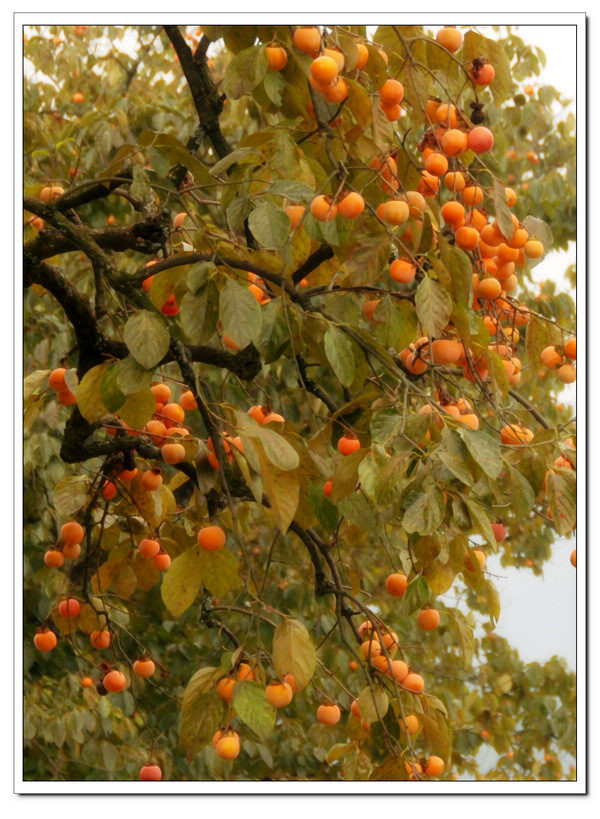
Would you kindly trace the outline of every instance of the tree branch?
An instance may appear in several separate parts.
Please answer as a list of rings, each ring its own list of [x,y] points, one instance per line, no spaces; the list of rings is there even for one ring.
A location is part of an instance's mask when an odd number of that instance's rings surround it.
[[[221,131],[219,121],[219,116],[222,110],[222,101],[204,60],[194,62],[194,56],[177,26],[165,24],[164,29],[177,54],[189,88],[201,124],[206,134],[210,139],[217,154],[222,158],[230,153],[230,148]]]

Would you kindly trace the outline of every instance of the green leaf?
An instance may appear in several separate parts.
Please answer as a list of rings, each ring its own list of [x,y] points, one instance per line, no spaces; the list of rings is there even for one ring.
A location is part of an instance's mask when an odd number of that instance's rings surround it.
[[[118,388],[119,363],[110,366],[103,376],[100,387],[100,394],[102,402],[111,413],[116,412],[123,404],[126,398],[122,391]]]
[[[283,436],[274,431],[263,426],[255,430],[246,430],[246,434],[250,437],[255,437],[259,439],[263,447],[265,454],[269,460],[274,466],[283,471],[291,471],[297,468],[300,462],[299,455]]]
[[[215,552],[208,552],[200,550],[198,562],[202,584],[216,597],[222,598],[236,583],[238,579],[239,564],[236,556],[228,548],[223,548]]]
[[[493,626],[495,625],[499,618],[501,611],[500,597],[496,588],[490,580],[485,579],[486,597],[490,619]]]
[[[144,368],[132,356],[128,356],[117,363],[117,385],[120,391],[126,396],[139,392],[151,386],[153,374],[153,370]]]
[[[435,450],[435,455],[458,480],[470,487],[473,483],[473,478],[466,464],[468,460],[468,452],[463,442],[457,433],[445,425],[442,431],[442,445]]]
[[[366,687],[360,694],[358,698],[358,705],[360,714],[363,720],[370,724],[382,720],[389,708],[389,699],[384,689],[379,686],[375,686],[372,692],[370,687]]]
[[[430,595],[430,589],[426,581],[421,575],[411,581],[408,585],[402,601],[402,611],[403,615],[407,616],[421,608],[424,604],[428,602]]]
[[[82,509],[86,503],[88,499],[90,488],[90,479],[85,476],[69,476],[60,480],[56,485],[54,489],[52,502],[54,510],[63,518],[74,515]]]
[[[377,766],[372,772],[369,777],[369,781],[380,781],[384,782],[393,781],[409,781],[409,774],[406,768],[405,759],[399,756],[390,756],[382,763]]]
[[[276,195],[284,197],[292,202],[311,202],[315,195],[314,191],[306,184],[290,179],[281,179],[276,181],[268,188],[268,193],[272,195]]]
[[[510,464],[505,461],[508,468],[511,479],[513,490],[512,497],[517,514],[524,517],[530,512],[535,502],[536,494],[526,477],[517,469]]]
[[[24,379],[23,386],[23,397],[25,404],[30,397],[31,398],[46,380],[52,371],[47,369],[48,370],[37,370],[31,373]]]
[[[265,47],[256,45],[237,53],[227,67],[222,83],[224,91],[228,98],[235,100],[249,93],[263,80],[268,68],[266,52]]]
[[[192,265],[188,270],[186,282],[191,293],[195,294],[205,286],[217,273],[217,267],[213,262],[203,261]]]
[[[288,673],[293,674],[297,686],[300,690],[306,687],[315,672],[317,661],[316,652],[307,629],[300,621],[290,618],[286,618],[276,627],[273,637],[272,659],[277,676],[281,679]]]
[[[300,496],[300,484],[298,478],[292,473],[282,471],[273,466],[267,458],[259,451],[263,484],[263,490],[269,501],[271,510],[276,523],[283,533],[287,532],[297,510]]]
[[[125,402],[119,409],[119,415],[121,419],[133,429],[141,429],[152,417],[156,409],[156,401],[150,389],[145,389],[128,396]]]
[[[497,542],[494,536],[490,521],[482,506],[473,499],[463,496],[473,523],[477,531],[483,536],[494,552],[498,550]],[[478,562],[475,559],[474,564]]]
[[[501,450],[498,442],[486,433],[480,430],[460,429],[458,432],[468,449],[472,457],[488,476],[494,480],[498,477],[502,469],[502,459]]]
[[[430,753],[441,757],[447,764],[450,760],[451,748],[451,736],[447,721],[441,711],[434,708],[429,708],[427,713],[422,713],[418,714],[419,721],[422,727],[422,734]],[[426,694],[422,699],[423,706],[426,707],[427,697]]]
[[[330,532],[335,531],[339,521],[339,515],[337,507],[329,500],[325,494],[322,486],[313,483],[311,486],[310,498],[313,511],[318,521],[323,528]]]
[[[331,501],[335,504],[355,491],[359,477],[359,466],[368,453],[367,449],[363,449],[355,452],[348,456],[343,457],[337,462],[332,479],[331,496]]]
[[[495,210],[501,232],[506,239],[510,240],[514,232],[512,213],[508,205],[506,198],[505,186],[502,181],[495,177],[493,179],[493,197]]]
[[[380,324],[376,326],[377,337],[386,348],[392,347],[397,350],[401,350],[407,347],[414,339],[418,329],[417,315],[414,306],[407,300],[400,300],[386,295],[377,307],[374,316]]]
[[[233,279],[228,279],[226,285],[220,293],[220,317],[224,329],[238,345],[242,349],[252,342],[260,332],[262,321],[261,308],[249,289]]]
[[[77,405],[81,414],[88,423],[93,424],[101,418],[110,413],[101,398],[101,386],[102,380],[107,369],[111,366],[110,361],[91,368],[84,376],[79,385],[77,396]]]
[[[263,80],[263,86],[269,100],[278,107],[281,107],[282,101],[282,95],[286,85],[285,77],[278,71],[267,71],[267,72]]]
[[[248,219],[248,226],[259,244],[268,249],[279,249],[287,242],[291,224],[289,216],[285,211],[269,202],[263,202],[252,211]]]
[[[250,156],[256,156],[260,153],[258,148],[246,146],[236,148],[212,166],[210,170],[210,175],[214,177],[223,173],[239,161]]]
[[[223,674],[221,669],[211,667],[198,670],[191,679],[183,695],[182,718],[179,734],[180,745],[185,749],[189,758],[195,756],[203,746],[211,741],[215,733],[224,723],[226,705],[215,690],[215,683]]]
[[[336,376],[344,387],[350,387],[353,383],[355,372],[355,363],[351,339],[343,332],[333,325],[330,325],[324,336],[324,347],[327,358]]]
[[[500,403],[506,399],[509,393],[510,387],[509,377],[501,358],[494,350],[485,350],[485,357],[489,372],[495,400]]]
[[[243,681],[235,683],[233,705],[239,719],[247,725],[259,738],[264,739],[270,734],[275,725],[276,719],[276,709],[267,702],[264,685],[260,682],[250,681]]]
[[[165,573],[161,586],[161,596],[165,605],[174,617],[178,617],[192,605],[197,596],[203,581],[202,570],[200,558],[200,550],[197,546],[191,548],[174,558],[169,568]]]
[[[124,326],[124,340],[131,354],[142,367],[150,369],[156,366],[168,352],[170,341],[170,336],[164,319],[157,314],[143,310],[132,316]]]
[[[549,506],[556,531],[559,535],[565,535],[571,533],[576,522],[576,475],[574,471],[565,471],[560,474],[556,472],[551,472],[547,479],[547,493]]]
[[[452,309],[452,300],[440,284],[429,277],[425,277],[418,285],[415,295],[415,303],[418,317],[426,332],[429,337],[439,337],[448,323]]]
[[[472,665],[473,655],[475,642],[474,639],[473,627],[468,622],[462,613],[456,609],[445,611],[455,622],[457,626],[463,657],[463,664],[465,669],[470,669]]]
[[[181,265],[165,270],[155,274],[149,294],[151,300],[155,307],[160,310],[167,300],[174,295],[177,284],[187,276],[187,265],[182,263]]]
[[[371,100],[364,87],[354,80],[346,79],[346,83],[348,88],[348,97],[345,105],[352,113],[357,123],[363,131],[367,130],[371,124],[373,117]]]
[[[437,486],[428,486],[425,490],[409,496],[410,504],[405,509],[401,519],[405,531],[409,533],[418,533],[422,535],[428,535],[434,533],[440,525],[444,517],[445,511],[445,505],[443,493]]]
[[[206,344],[216,331],[219,314],[219,292],[214,282],[211,281],[196,294],[188,293],[183,297],[180,307],[180,315],[183,328],[187,338],[191,344],[199,345]]]

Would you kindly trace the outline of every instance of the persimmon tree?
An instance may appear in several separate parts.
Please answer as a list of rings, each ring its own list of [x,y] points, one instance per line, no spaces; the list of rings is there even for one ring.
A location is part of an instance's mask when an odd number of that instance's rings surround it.
[[[204,27],[33,27],[26,30],[24,227],[25,345],[25,778],[56,780],[282,780],[573,779],[575,680],[562,659],[526,664],[494,630],[501,604],[485,555],[500,553],[503,564],[541,572],[557,535],[571,537],[575,526],[576,437],[572,410],[558,398],[563,385],[575,379],[575,318],[572,297],[548,281],[537,294],[531,272],[552,249],[574,240],[574,122],[555,113],[564,101],[552,87],[534,85],[545,55],[521,40],[518,32],[445,28],[435,35],[418,26],[208,26]]]

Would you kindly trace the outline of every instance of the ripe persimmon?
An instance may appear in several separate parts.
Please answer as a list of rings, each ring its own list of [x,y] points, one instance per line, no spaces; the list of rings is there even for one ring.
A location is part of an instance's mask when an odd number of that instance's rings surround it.
[[[463,352],[462,344],[458,341],[450,339],[436,339],[431,345],[431,353],[433,362],[439,364],[457,363]]]
[[[445,48],[452,53],[456,52],[461,48],[463,40],[463,35],[456,27],[450,26],[445,26],[438,31],[436,35],[436,41]]]
[[[186,457],[186,451],[182,444],[178,443],[167,443],[162,446],[161,453],[162,458],[167,464],[174,465],[183,462]]]
[[[570,561],[572,566],[576,568],[576,549],[574,549],[571,554],[570,557]]]
[[[68,598],[61,601],[58,607],[59,615],[67,619],[71,619],[77,617],[80,612],[80,602],[74,598]]]
[[[300,50],[312,56],[318,54],[321,48],[321,35],[319,29],[311,26],[312,27],[300,27],[295,30],[293,37],[294,45]]]
[[[391,200],[384,203],[378,207],[377,212],[381,219],[388,224],[397,225],[402,225],[409,219],[409,208],[408,203],[400,200]]]
[[[432,152],[424,161],[424,165],[429,174],[438,177],[444,176],[447,172],[448,168],[448,161],[444,154],[437,152]]]
[[[151,391],[157,403],[166,404],[169,400],[171,396],[171,388],[167,384],[163,383],[156,383],[151,386]]]
[[[166,571],[170,566],[171,562],[171,558],[168,553],[164,552],[160,552],[154,556],[153,560],[153,564],[155,568],[159,571]]]
[[[156,491],[161,485],[163,480],[162,475],[162,471],[159,467],[155,467],[145,472],[144,472],[141,478],[141,485],[148,491]]]
[[[569,364],[564,364],[558,368],[557,372],[557,376],[560,381],[567,384],[574,383],[576,380],[576,369],[573,364],[567,363]]]
[[[139,775],[141,781],[162,781],[162,772],[161,768],[157,765],[147,764],[140,769]]]
[[[217,684],[217,692],[221,699],[227,702],[233,702],[233,691],[236,679],[232,677],[223,677]]]
[[[65,558],[63,552],[55,549],[45,551],[44,558],[44,564],[50,568],[60,568],[64,563]]]
[[[104,687],[108,692],[115,693],[122,691],[126,687],[127,683],[125,675],[118,670],[112,670],[105,675],[102,681]]]
[[[381,102],[387,105],[394,105],[399,104],[402,102],[404,95],[404,87],[400,81],[393,79],[387,79],[383,85],[379,90],[379,93]]]
[[[346,434],[339,438],[337,445],[338,450],[343,456],[347,456],[357,451],[361,448],[360,441],[356,437]]]
[[[388,576],[386,580],[386,590],[391,596],[400,597],[404,595],[408,584],[408,580],[405,574],[398,573],[393,573]]]
[[[502,542],[505,540],[507,533],[506,527],[501,523],[493,523],[491,525],[494,535],[496,542]]]
[[[64,406],[70,406],[76,403],[77,399],[75,394],[67,389],[57,392],[57,399],[60,404]]]
[[[77,543],[73,544],[67,544],[63,545],[62,552],[64,558],[70,560],[74,560],[78,558],[81,553],[81,545]]]
[[[295,229],[303,218],[305,212],[305,208],[300,205],[290,205],[285,208],[285,211],[290,219],[291,224],[290,227],[291,230]]]
[[[327,197],[323,195],[319,195],[312,200],[310,207],[311,213],[318,221],[325,222],[332,221],[337,216],[338,210],[338,206]]]
[[[231,761],[237,758],[241,749],[239,738],[236,732],[231,732],[219,739],[215,746],[216,753],[220,758]]]
[[[441,775],[444,771],[445,767],[444,761],[438,756],[433,755],[429,757],[427,764],[425,768],[425,773],[429,776],[433,776],[437,777]]]
[[[416,273],[416,267],[410,262],[403,259],[397,259],[392,261],[389,267],[389,276],[395,281],[402,283],[409,283],[414,280]]]
[[[503,427],[500,433],[500,441],[505,444],[512,445],[519,445],[529,443],[533,437],[533,433],[529,428],[514,424]]]
[[[86,688],[89,687],[93,686],[94,682],[91,676],[84,676],[81,681],[82,686]]]
[[[154,672],[156,667],[154,662],[148,658],[142,658],[135,661],[132,667],[133,673],[140,677],[145,678],[151,677]]]
[[[576,337],[572,337],[568,339],[564,346],[564,350],[567,357],[573,361],[577,360],[576,359]]]
[[[403,686],[413,692],[418,693],[423,691],[425,687],[425,683],[423,677],[417,673],[411,672],[404,679],[402,683]]]
[[[293,692],[291,686],[285,682],[275,681],[266,687],[265,692],[266,698],[270,705],[276,708],[284,707],[290,703],[293,697]]]
[[[159,541],[152,539],[146,538],[141,541],[140,542],[138,547],[141,554],[145,557],[149,559],[154,558],[159,552],[161,547]]]
[[[357,43],[358,56],[356,64],[356,68],[361,69],[365,66],[368,60],[369,54],[367,47],[362,43]]]
[[[60,196],[62,196],[65,192],[64,188],[58,185],[51,185],[42,188],[40,192],[39,197],[43,202],[48,203],[52,202]]]
[[[417,617],[417,622],[420,628],[426,631],[430,631],[435,629],[439,626],[440,620],[440,615],[438,611],[434,609],[425,609],[418,612]]]
[[[173,402],[164,405],[160,413],[167,429],[174,424],[180,425],[184,420],[185,416],[185,412],[182,406],[177,403]]]
[[[463,226],[457,229],[455,236],[456,245],[463,250],[472,251],[479,245],[479,232],[474,228]]]
[[[226,535],[223,529],[217,526],[209,526],[201,529],[198,533],[197,538],[199,546],[206,551],[211,552],[217,551],[224,547],[226,540]]]
[[[486,563],[486,555],[480,550],[477,549],[473,550],[473,553],[479,564],[479,566],[482,571],[485,567]],[[465,552],[463,559],[464,567],[470,572],[475,571],[471,556],[469,552]]]
[[[266,46],[266,52],[268,69],[278,71],[283,69],[286,65],[288,60],[286,51],[282,47],[276,46]]]
[[[352,220],[358,217],[364,211],[365,205],[363,197],[358,192],[349,192],[338,204],[338,213],[344,218]]]
[[[455,157],[465,153],[468,149],[468,138],[466,133],[455,128],[451,128],[442,135],[440,142],[442,150],[446,156]]]
[[[49,387],[57,392],[63,391],[67,389],[65,379],[66,368],[57,368],[50,373],[49,380]]]
[[[317,710],[317,719],[322,723],[329,725],[333,725],[340,721],[341,715],[341,709],[337,705],[322,704]]]
[[[473,81],[478,85],[488,85],[493,82],[495,75],[495,69],[491,64],[486,63],[478,68],[472,68],[470,74]]]
[[[492,133],[487,127],[480,125],[471,130],[468,135],[468,148],[478,154],[484,153],[490,150],[494,144],[494,137]]]
[[[111,637],[110,632],[106,629],[101,630],[93,630],[90,636],[90,642],[93,647],[99,650],[107,649],[111,643]]]
[[[55,633],[48,629],[38,632],[34,637],[34,644],[37,649],[42,652],[48,652],[54,649],[57,644],[57,637]]]

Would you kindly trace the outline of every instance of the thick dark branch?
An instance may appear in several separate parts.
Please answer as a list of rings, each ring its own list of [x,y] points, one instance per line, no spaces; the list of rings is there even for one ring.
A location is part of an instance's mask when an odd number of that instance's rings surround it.
[[[62,212],[79,207],[90,202],[105,198],[112,194],[126,179],[132,179],[132,171],[123,171],[120,175],[120,180],[116,181],[98,182],[97,184],[81,189],[72,192],[68,191],[53,202],[56,209]]]
[[[170,223],[170,214],[162,213],[155,216],[141,220],[132,225],[124,227],[86,228],[89,238],[102,250],[121,252],[131,250],[148,255],[155,255],[162,246],[168,235]],[[32,255],[40,259],[78,250],[79,246],[73,240],[72,236],[60,228],[55,228],[46,226],[36,238],[27,243],[25,247],[30,250]],[[50,213],[46,208],[53,208],[32,197],[24,196],[24,208],[44,219],[43,213]],[[47,216],[45,220],[52,224]]]
[[[322,263],[327,260],[332,258],[335,255],[332,249],[328,244],[323,244],[308,258],[304,264],[293,273],[292,278],[294,285],[297,285],[300,281],[314,270]]]
[[[188,84],[199,119],[217,154],[222,158],[229,154],[231,150],[220,129],[219,116],[222,110],[222,101],[204,59],[195,63],[193,55],[178,27],[173,25],[166,25],[164,28],[177,54]]]
[[[193,58],[195,63],[200,63],[204,61],[209,46],[211,42],[207,36],[203,34],[194,53]]]
[[[155,274],[167,269],[178,266],[192,264],[205,261],[211,261],[216,265],[220,265],[256,274],[263,279],[276,285],[284,290],[290,296],[291,300],[298,304],[306,310],[310,309],[310,302],[289,281],[285,281],[281,276],[252,263],[241,259],[225,257],[213,254],[191,253],[187,254],[180,254],[163,259],[152,267],[152,273]],[[148,274],[147,270],[135,275],[140,284]]]
[[[338,409],[334,403],[324,391],[314,382],[308,378],[306,370],[306,363],[301,355],[296,355],[300,376],[300,381],[307,391],[311,393],[321,400],[327,407],[331,413],[336,413]]]
[[[326,578],[318,552],[314,542],[304,529],[294,521],[292,521],[289,530],[295,533],[303,543],[308,551],[315,570],[315,580],[316,584],[315,591],[317,596],[321,596],[333,592],[330,582]]]

